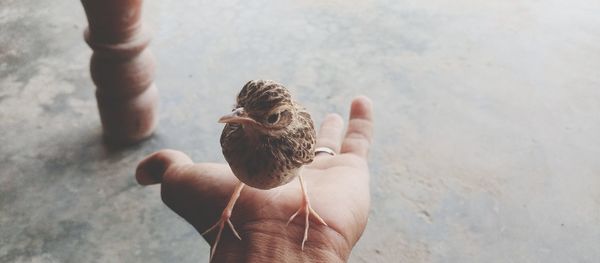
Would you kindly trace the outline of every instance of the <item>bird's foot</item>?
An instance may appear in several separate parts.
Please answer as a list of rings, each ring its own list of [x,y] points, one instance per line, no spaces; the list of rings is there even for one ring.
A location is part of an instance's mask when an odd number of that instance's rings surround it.
[[[303,199],[302,204],[298,210],[290,217],[287,223],[288,225],[298,214],[299,216],[300,212],[304,212],[305,218],[305,227],[303,239],[301,245],[301,249],[303,250],[304,249],[304,245],[308,237],[308,232],[310,223],[309,219],[311,215],[320,223],[326,226],[327,226],[326,222],[322,219],[318,213],[314,210],[310,204],[310,202],[307,195],[306,196],[305,194]]]
[[[233,207],[239,196],[244,185],[243,183],[239,182],[234,191],[227,205],[223,211],[219,220],[212,226],[200,234],[204,236],[204,235],[210,232],[214,229],[218,227],[218,232],[211,250],[210,256],[210,260],[212,260],[218,244],[220,240],[223,229],[226,222],[234,234],[237,238],[241,240],[241,237],[235,229],[230,219],[232,214]]]
[[[201,234],[203,236],[218,227],[218,232],[214,243],[212,247],[210,255],[210,260],[213,257],[220,239],[223,230],[225,225],[225,223],[227,223],[234,234],[237,238],[241,240],[241,238],[237,231],[235,229],[231,221],[230,220],[231,215],[231,211],[227,211],[227,208],[222,214],[220,220],[208,229]]]

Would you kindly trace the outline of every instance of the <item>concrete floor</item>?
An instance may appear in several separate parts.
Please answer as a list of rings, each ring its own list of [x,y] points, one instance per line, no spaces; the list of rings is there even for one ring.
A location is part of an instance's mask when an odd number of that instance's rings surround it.
[[[372,97],[376,107],[376,136],[371,156],[372,188],[372,211],[368,228],[352,255],[350,262],[598,262],[600,255],[600,9],[599,0],[552,1],[394,1],[373,0],[354,3],[347,1],[146,1],[145,20],[155,33],[151,47],[159,62],[156,83],[161,93],[160,123],[155,136],[140,145],[121,150],[109,150],[101,142],[101,129],[88,68],[91,51],[81,37],[87,22],[78,1],[0,0],[0,262],[207,262],[208,246],[193,229],[161,203],[158,187],[139,187],[132,176],[137,162],[147,154],[165,147],[182,150],[198,161],[223,161],[218,143],[221,127],[215,120],[232,105],[235,94],[248,79],[271,78],[287,84],[320,122],[325,112],[347,113],[350,99],[359,93]]]

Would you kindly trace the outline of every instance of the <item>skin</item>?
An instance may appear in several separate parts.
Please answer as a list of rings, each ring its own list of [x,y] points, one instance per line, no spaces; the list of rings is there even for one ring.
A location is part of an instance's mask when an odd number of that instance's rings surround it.
[[[360,96],[352,101],[349,121],[345,132],[342,118],[336,114],[329,114],[324,120],[317,134],[317,147],[330,147],[338,155],[319,154],[311,164],[305,166],[302,171],[313,207],[327,223],[327,227],[312,221],[304,251],[300,247],[304,229],[304,218],[298,217],[287,225],[287,221],[303,200],[298,180],[270,190],[260,190],[249,187],[244,188],[230,218],[243,240],[238,240],[229,230],[225,230],[212,262],[346,262],[352,249],[361,236],[367,223],[370,201],[367,156],[373,133],[372,105],[370,99]],[[161,195],[165,204],[202,233],[218,220],[238,180],[232,173],[228,165],[213,163],[193,163],[189,157],[182,152],[171,150],[162,150],[147,157],[137,166],[136,177],[141,185],[161,184]],[[215,241],[216,233],[209,233],[203,237],[211,244]]]

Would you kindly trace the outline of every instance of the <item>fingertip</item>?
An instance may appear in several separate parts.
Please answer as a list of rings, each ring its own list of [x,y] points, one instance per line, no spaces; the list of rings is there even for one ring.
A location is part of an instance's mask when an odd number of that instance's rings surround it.
[[[372,118],[372,103],[371,99],[366,96],[362,95],[361,95],[354,98],[351,105],[350,118],[353,119],[357,119],[355,118],[362,119],[371,120]]]
[[[178,164],[185,164],[192,163],[191,159],[186,155],[180,151],[170,150],[166,149],[153,153],[142,160],[137,166],[135,176],[137,182],[141,185],[148,185],[160,183],[162,182],[164,174],[171,165]]]
[[[164,162],[158,162],[152,159],[152,156],[148,156],[143,160],[139,163],[136,169],[135,177],[138,184],[143,185],[150,185],[160,183],[162,178],[162,174],[166,171],[166,166],[165,168]]]
[[[358,96],[351,102],[350,116],[345,138],[342,144],[341,153],[352,153],[364,158],[367,157],[373,134],[373,113],[371,100],[365,96]]]

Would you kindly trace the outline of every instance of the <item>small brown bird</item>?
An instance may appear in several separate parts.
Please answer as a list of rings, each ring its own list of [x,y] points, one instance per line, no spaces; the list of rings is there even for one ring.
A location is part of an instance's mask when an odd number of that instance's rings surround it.
[[[309,225],[308,215],[312,215],[321,223],[326,225],[322,218],[311,208],[300,171],[303,165],[311,163],[315,155],[316,135],[313,122],[309,113],[302,107],[291,99],[289,91],[283,86],[273,81],[265,80],[256,80],[246,83],[237,96],[237,102],[233,111],[219,119],[219,123],[226,123],[220,139],[223,153],[235,176],[240,180],[223,212],[220,220],[202,234],[206,233],[219,226],[219,231],[211,252],[211,259],[216,249],[225,223],[229,225],[236,237],[241,239],[230,220],[233,207],[242,190],[245,185],[260,189],[271,189],[288,183],[297,176],[300,181],[303,197],[303,201],[300,207],[290,218],[288,223],[294,219],[300,212],[306,213],[305,222],[305,230],[302,242],[302,249],[307,238]]]

